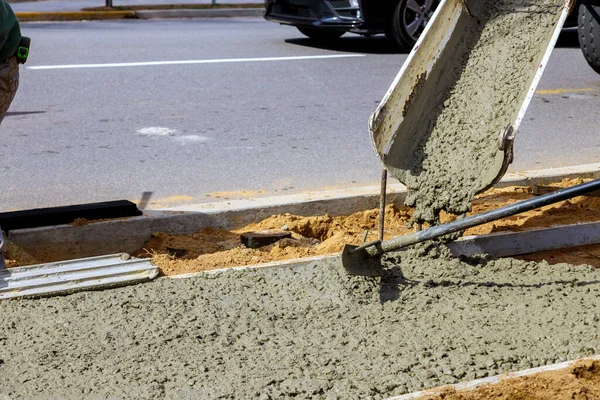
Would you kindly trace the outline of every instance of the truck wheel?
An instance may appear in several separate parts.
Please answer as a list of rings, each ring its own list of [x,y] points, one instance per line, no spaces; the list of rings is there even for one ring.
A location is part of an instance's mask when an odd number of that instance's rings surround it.
[[[391,19],[386,30],[386,36],[402,51],[410,51],[427,25],[440,1],[434,0],[399,0],[394,7]]]
[[[303,34],[313,40],[323,42],[327,42],[335,40],[342,36],[346,31],[339,31],[322,29],[306,27],[297,27],[298,30]]]
[[[578,11],[578,33],[580,46],[585,58],[590,66],[600,75],[600,0],[581,0]]]

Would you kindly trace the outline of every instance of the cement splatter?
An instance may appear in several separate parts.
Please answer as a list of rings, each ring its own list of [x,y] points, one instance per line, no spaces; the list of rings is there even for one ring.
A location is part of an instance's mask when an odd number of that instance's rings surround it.
[[[123,398],[220,398],[224,399],[271,398],[382,398],[430,387],[558,362],[600,352],[600,303],[600,272],[592,268],[529,262],[508,259],[496,261],[448,259],[446,250],[421,247],[406,253],[396,253],[384,259],[389,274],[381,279],[348,277],[337,263],[321,262],[304,267],[226,272],[189,279],[162,279],[144,285],[37,300],[4,301],[0,303],[0,391],[11,398],[35,398],[41,395],[52,398],[107,398],[117,393]]]
[[[430,81],[422,91],[428,93],[427,98],[416,99],[413,116],[410,109],[404,122],[415,129],[410,130],[411,144],[398,142],[394,144],[386,161],[390,166],[390,172],[410,189],[406,204],[417,208],[412,219],[417,222],[439,223],[440,210],[462,215],[470,210],[474,195],[492,182],[491,171],[495,177],[498,170],[495,165],[499,152],[498,134],[514,121],[539,65],[539,56],[545,49],[564,5],[564,0],[533,1],[513,0],[502,1],[470,2],[470,9],[479,21],[466,17],[460,41],[451,42],[444,56],[450,62],[431,72]]]
[[[174,138],[178,141],[184,143],[203,143],[208,141],[211,140],[207,137],[199,135],[183,135],[185,136],[181,136]]]
[[[164,127],[160,127],[156,126],[158,127],[151,127],[143,128],[138,130],[137,133],[144,136],[173,136],[173,135],[178,132],[176,130]]]

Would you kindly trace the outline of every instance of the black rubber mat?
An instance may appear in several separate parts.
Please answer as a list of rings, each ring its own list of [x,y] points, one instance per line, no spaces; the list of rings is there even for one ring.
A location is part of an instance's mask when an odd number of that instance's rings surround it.
[[[142,212],[137,208],[136,204],[126,200],[118,200],[105,202],[45,208],[0,213],[0,226],[3,231],[8,232],[12,230],[66,224],[71,223],[77,219],[84,219],[91,220],[119,218],[137,216],[142,215]]]

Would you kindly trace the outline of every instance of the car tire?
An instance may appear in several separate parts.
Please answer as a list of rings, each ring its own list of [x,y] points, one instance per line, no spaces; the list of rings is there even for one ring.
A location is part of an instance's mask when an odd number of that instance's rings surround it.
[[[579,5],[578,12],[578,32],[580,47],[587,62],[595,71],[600,74],[600,0],[582,0]]]
[[[391,20],[388,22],[385,33],[387,38],[390,39],[399,50],[407,52],[411,50],[433,14],[439,2],[435,0],[398,0],[393,7]]]
[[[302,34],[315,41],[322,42],[328,42],[333,41],[341,37],[346,31],[329,30],[325,29],[314,28],[308,27],[296,27]]]

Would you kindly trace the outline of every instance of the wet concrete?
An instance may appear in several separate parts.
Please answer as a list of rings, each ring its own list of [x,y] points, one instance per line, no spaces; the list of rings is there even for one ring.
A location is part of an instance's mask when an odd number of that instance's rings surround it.
[[[547,47],[564,5],[564,0],[535,1],[501,0],[502,1],[468,2],[475,19],[463,14],[441,58],[429,75],[427,81],[419,84],[418,93],[406,113],[401,133],[397,135],[385,161],[391,173],[409,188],[406,204],[417,208],[413,217],[416,222],[439,222],[439,211],[445,210],[455,214],[469,212],[474,195],[490,185],[499,173],[504,152],[499,150],[499,134],[508,126],[514,124]]]
[[[162,279],[143,285],[44,299],[0,302],[0,393],[15,398],[80,398],[85,395],[94,398],[254,398],[382,398],[423,388],[563,361],[600,352],[599,319],[600,272],[590,267],[539,264],[508,259],[490,262],[448,259],[445,250],[420,248],[391,255],[384,260],[389,269],[385,278],[348,277],[336,262],[324,261],[301,267],[226,272],[184,280]]]

